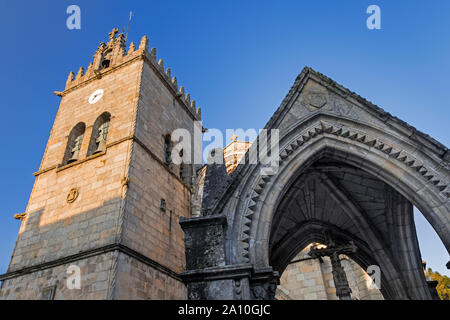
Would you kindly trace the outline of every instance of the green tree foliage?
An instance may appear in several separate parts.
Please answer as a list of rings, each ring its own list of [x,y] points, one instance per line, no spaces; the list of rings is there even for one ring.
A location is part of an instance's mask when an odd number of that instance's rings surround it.
[[[442,275],[438,272],[433,272],[431,268],[428,268],[427,273],[426,271],[426,276],[431,278],[431,280],[436,281],[438,281],[438,284],[436,288],[441,300],[450,300],[450,278],[444,275],[445,276]]]

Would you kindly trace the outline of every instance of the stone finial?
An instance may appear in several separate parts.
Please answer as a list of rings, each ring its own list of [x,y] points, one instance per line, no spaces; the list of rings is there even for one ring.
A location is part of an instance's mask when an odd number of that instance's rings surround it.
[[[97,49],[97,53],[101,52],[105,49],[106,45],[104,42],[101,42],[98,48]]]
[[[88,75],[90,75],[92,73],[93,67],[93,63],[91,62],[88,66],[86,73]]]
[[[149,44],[149,40],[147,36],[143,36],[140,43],[139,48],[141,50],[148,50]]]
[[[158,64],[159,67],[163,70],[164,70],[164,63],[163,59],[159,59]]]
[[[84,68],[82,67],[80,67],[78,71],[77,75],[75,79],[77,80],[81,78],[84,74]]]
[[[186,101],[189,106],[190,104],[190,95],[188,92],[186,95]]]
[[[119,34],[119,35],[116,40],[116,44],[117,42],[119,46],[124,48],[125,46],[125,37],[123,33]]]
[[[180,86],[179,91],[179,93],[183,96],[185,93],[184,86]]]
[[[199,108],[201,107],[197,108],[196,112],[200,117],[201,115],[201,108]]]
[[[128,54],[133,53],[136,49],[134,42],[131,42],[129,47]]]
[[[193,100],[191,102],[191,106],[195,111],[196,107],[196,102],[197,101]]]
[[[126,50],[124,46],[119,46],[119,47],[117,51],[117,55],[118,57],[122,57],[125,56],[126,52],[125,50]]]
[[[156,61],[156,48],[151,48],[150,55],[151,59],[154,61]]]
[[[174,77],[172,79],[172,84],[177,88],[178,88],[177,79],[178,78]]]
[[[110,42],[114,41],[115,38],[117,33],[119,32],[118,28],[113,28],[111,32],[108,34],[110,41]]]
[[[71,71],[68,76],[67,80],[67,84],[68,83],[74,80],[74,73]]]
[[[71,84],[73,80],[74,82],[75,76],[74,74],[71,70],[70,73],[69,72],[68,77],[66,81],[66,90]]]
[[[166,72],[166,76],[167,75],[170,80],[171,78],[171,69],[169,68],[167,68]]]

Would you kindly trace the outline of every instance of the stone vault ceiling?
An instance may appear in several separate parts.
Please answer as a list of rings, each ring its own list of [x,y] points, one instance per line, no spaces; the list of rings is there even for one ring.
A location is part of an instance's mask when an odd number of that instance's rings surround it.
[[[378,232],[383,236],[385,241],[389,241],[388,213],[389,201],[389,193],[394,191],[385,183],[360,169],[344,164],[323,159],[312,166],[293,183],[286,193],[278,207],[273,223],[273,229],[270,242],[270,250],[275,250],[286,242],[292,242],[292,237],[298,237],[297,243],[301,247],[295,248],[291,245],[290,249],[295,253],[302,249],[303,243],[301,227],[307,223],[315,222],[335,227],[352,237],[364,241],[365,235],[358,230],[348,212],[342,204],[333,193],[333,188],[337,189],[345,195],[347,200],[353,202],[366,217]]]

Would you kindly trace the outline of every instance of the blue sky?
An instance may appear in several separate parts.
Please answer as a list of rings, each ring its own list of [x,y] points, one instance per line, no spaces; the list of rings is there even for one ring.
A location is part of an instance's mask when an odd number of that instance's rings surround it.
[[[150,38],[150,46],[158,48],[158,54],[201,108],[205,127],[218,129],[235,128],[262,128],[279,105],[302,68],[307,65],[328,76],[448,146],[450,141],[449,129],[450,107],[448,92],[450,65],[450,1],[299,1],[102,1],[10,1],[0,0],[0,19],[2,49],[0,53],[0,105],[4,116],[0,132],[3,139],[3,149],[0,165],[3,170],[3,182],[0,186],[0,273],[5,273],[20,224],[12,215],[24,211],[34,182],[33,172],[37,171],[59,103],[59,98],[51,94],[55,90],[63,90],[69,71],[76,72],[80,66],[87,67],[99,43],[107,40],[107,34],[114,27],[126,27],[130,9],[134,12],[128,39],[137,43],[144,34]],[[423,257],[433,269],[449,274],[444,265],[450,257],[442,244],[424,218],[416,214],[417,229]],[[75,3],[81,7],[81,30],[67,30],[66,25],[66,7]],[[372,3],[381,7],[381,30],[367,30],[366,25],[366,9]]]

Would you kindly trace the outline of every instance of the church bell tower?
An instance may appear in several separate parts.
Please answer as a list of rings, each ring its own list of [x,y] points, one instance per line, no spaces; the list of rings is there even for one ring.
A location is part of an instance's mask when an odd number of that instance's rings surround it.
[[[64,91],[56,92],[61,101],[48,141],[25,212],[14,216],[22,222],[7,273],[1,275],[0,299],[186,299],[186,289],[179,275],[185,266],[184,234],[178,223],[180,216],[189,217],[193,168],[189,165],[175,165],[167,155],[171,144],[170,134],[176,129],[185,129],[193,136],[196,122],[201,120],[200,110],[179,85],[169,69],[164,69],[163,59],[157,61],[155,48],[149,50],[149,40],[145,35],[137,48],[133,42],[126,51],[125,36],[113,28],[107,43],[101,43],[87,69],[80,68],[76,76],[70,71]]]

